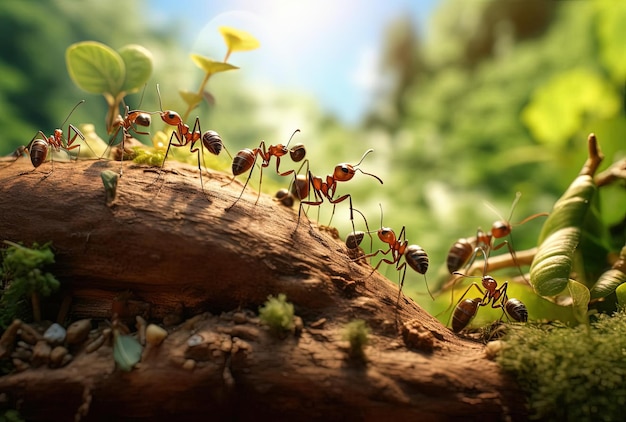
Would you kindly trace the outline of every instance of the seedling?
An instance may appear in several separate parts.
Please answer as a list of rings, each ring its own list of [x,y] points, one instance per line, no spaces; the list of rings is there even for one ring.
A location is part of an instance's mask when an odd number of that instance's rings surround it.
[[[350,322],[345,326],[343,334],[343,339],[348,341],[350,346],[348,353],[350,358],[361,361],[365,360],[365,354],[364,349],[368,342],[369,328],[364,320],[357,319]]]
[[[259,308],[259,313],[260,319],[264,324],[268,326],[271,332],[278,337],[282,337],[294,329],[294,308],[293,304],[286,301],[286,295],[281,293],[278,297],[268,296],[268,299],[263,306]]]

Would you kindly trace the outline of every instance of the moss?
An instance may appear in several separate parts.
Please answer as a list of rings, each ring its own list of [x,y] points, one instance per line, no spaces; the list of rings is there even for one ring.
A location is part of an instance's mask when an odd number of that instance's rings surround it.
[[[601,314],[589,325],[582,325],[572,328],[561,325],[525,325],[511,331],[498,358],[500,365],[507,371],[513,373],[522,389],[527,393],[531,418],[545,420],[608,421],[623,420],[626,401],[626,314],[622,311],[611,317]]]
[[[30,298],[32,302],[34,319],[40,320],[39,296],[48,296],[58,289],[60,284],[58,280],[50,273],[42,271],[44,266],[54,263],[54,255],[48,244],[41,246],[35,244],[30,248],[11,242],[5,241],[8,247],[2,251],[2,266],[0,270],[0,277],[2,281],[2,288],[0,300],[0,327],[5,328],[17,317],[21,317],[26,303],[26,299]]]
[[[368,342],[369,330],[366,321],[358,319],[350,322],[345,326],[343,334],[343,339],[348,341],[350,346],[349,351],[349,357],[363,360],[365,357],[364,348]]]
[[[269,296],[268,299],[263,306],[259,308],[259,315],[262,322],[268,326],[273,334],[281,336],[294,329],[294,305],[286,301],[286,294],[279,294],[278,297]]]
[[[135,155],[133,161],[139,164],[145,164],[151,166],[162,166],[165,155],[165,151],[160,149],[152,150],[147,149],[139,147],[134,147]]]

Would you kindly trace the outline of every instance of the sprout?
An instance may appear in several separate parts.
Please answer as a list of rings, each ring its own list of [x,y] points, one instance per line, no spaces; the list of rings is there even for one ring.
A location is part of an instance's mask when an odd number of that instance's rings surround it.
[[[343,334],[343,339],[348,341],[350,346],[349,351],[349,356],[354,359],[363,360],[365,359],[364,347],[367,345],[369,333],[370,331],[365,320],[358,319],[350,322],[345,326]]]
[[[276,335],[281,336],[294,329],[294,308],[293,304],[286,301],[286,295],[281,293],[277,298],[270,295],[264,305],[259,308],[259,314],[261,321],[269,327],[271,332]]]

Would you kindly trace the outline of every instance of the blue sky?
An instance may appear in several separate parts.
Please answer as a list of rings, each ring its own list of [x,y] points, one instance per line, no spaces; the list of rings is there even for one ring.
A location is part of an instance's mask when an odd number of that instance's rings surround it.
[[[191,46],[191,51],[219,59],[224,52],[223,42],[217,30],[218,26],[230,26],[250,32],[261,41],[261,49],[252,52],[234,53],[229,62],[254,71],[245,73],[256,82],[313,94],[323,107],[347,123],[355,123],[368,105],[376,79],[376,69],[380,44],[386,26],[391,19],[407,13],[412,16],[420,29],[424,30],[437,0],[393,0],[379,1],[337,0],[305,0],[301,1],[273,0],[258,1],[250,0],[211,1],[203,0],[177,1],[150,0],[150,11],[163,26],[184,18],[185,26],[176,25],[183,35],[183,42]]]

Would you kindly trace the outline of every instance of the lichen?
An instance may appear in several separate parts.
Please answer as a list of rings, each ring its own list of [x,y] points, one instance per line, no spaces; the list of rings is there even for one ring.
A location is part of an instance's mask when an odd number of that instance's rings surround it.
[[[512,329],[505,339],[504,346],[497,360],[502,367],[516,377],[520,387],[527,393],[530,418],[545,420],[608,421],[624,420],[623,410],[626,403],[626,313],[622,311],[610,317],[600,313],[590,325],[580,325],[573,328],[558,324],[529,324]]]

